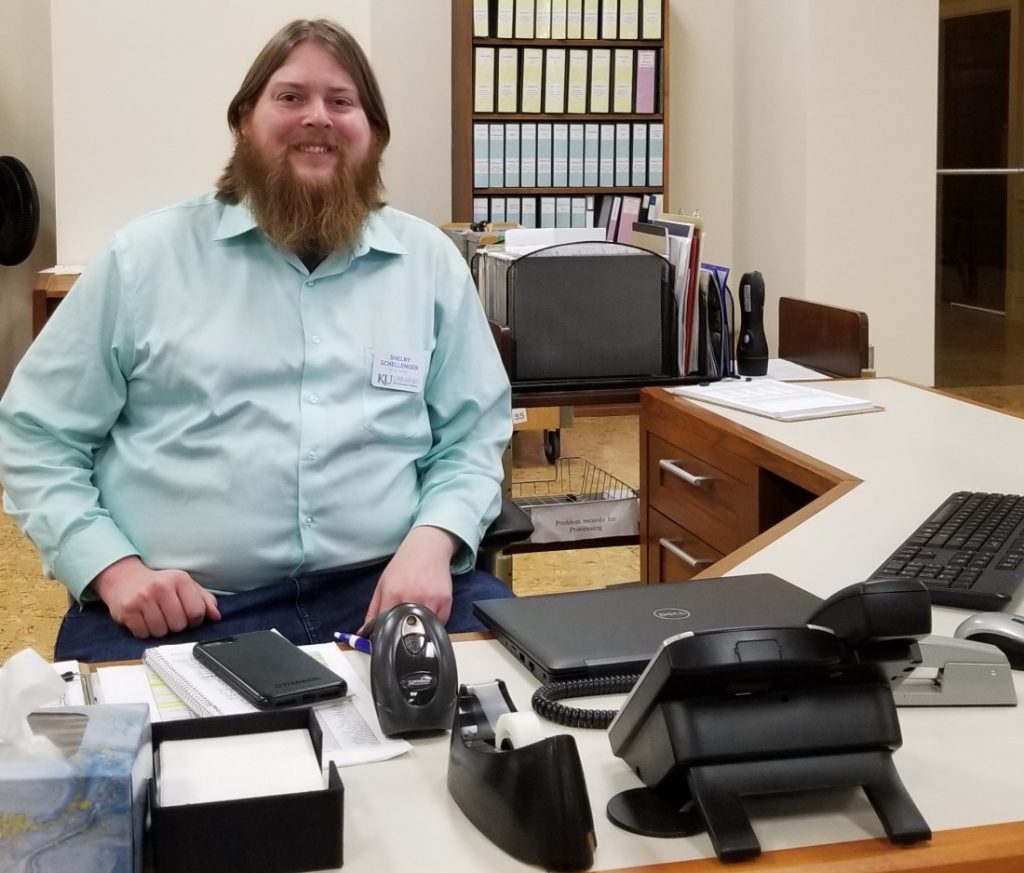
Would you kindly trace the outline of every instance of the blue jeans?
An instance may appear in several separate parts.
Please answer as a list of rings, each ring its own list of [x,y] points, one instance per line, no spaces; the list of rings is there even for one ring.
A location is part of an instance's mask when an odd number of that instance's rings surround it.
[[[217,597],[221,620],[159,638],[138,639],[111,618],[105,604],[98,601],[72,605],[64,617],[55,644],[54,660],[78,660],[86,663],[140,659],[144,650],[152,646],[209,640],[260,629],[275,629],[297,645],[333,642],[335,631],[355,632],[361,626],[378,580],[387,561],[367,567],[322,571],[292,578],[254,590]],[[515,596],[508,587],[489,574],[475,570],[453,577],[453,604],[447,627],[449,633],[485,630],[471,610],[474,601]]]

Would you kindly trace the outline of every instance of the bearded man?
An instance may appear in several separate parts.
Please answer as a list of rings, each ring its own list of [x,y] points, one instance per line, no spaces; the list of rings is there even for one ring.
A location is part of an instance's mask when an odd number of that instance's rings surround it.
[[[47,574],[63,582],[75,599],[61,626],[54,658],[89,661],[137,658],[148,644],[203,640],[272,626],[298,644],[330,641],[337,630],[353,631],[400,601],[428,605],[453,631],[477,628],[472,601],[510,594],[499,581],[471,569],[480,537],[500,507],[501,455],[511,432],[509,385],[464,262],[440,230],[383,204],[379,161],[391,134],[379,86],[364,53],[351,35],[333,22],[300,20],[283,27],[259,53],[227,111],[236,146],[215,193],[151,213],[120,230],[84,273],[21,361],[0,404],[0,468],[6,509],[35,543]]]

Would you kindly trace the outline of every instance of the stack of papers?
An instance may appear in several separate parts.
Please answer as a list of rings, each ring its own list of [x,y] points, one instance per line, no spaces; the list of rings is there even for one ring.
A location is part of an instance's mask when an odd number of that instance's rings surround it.
[[[688,398],[726,407],[782,421],[794,421],[877,411],[883,408],[869,401],[803,385],[762,378],[749,381],[724,380],[719,382],[671,388],[672,393]]]

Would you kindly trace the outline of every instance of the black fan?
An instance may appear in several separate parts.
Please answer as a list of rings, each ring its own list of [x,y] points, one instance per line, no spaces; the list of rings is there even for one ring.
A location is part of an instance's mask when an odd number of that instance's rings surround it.
[[[14,266],[25,260],[31,252],[37,239],[39,227],[39,200],[36,186],[29,170],[22,162],[12,156],[0,156],[0,266]]]

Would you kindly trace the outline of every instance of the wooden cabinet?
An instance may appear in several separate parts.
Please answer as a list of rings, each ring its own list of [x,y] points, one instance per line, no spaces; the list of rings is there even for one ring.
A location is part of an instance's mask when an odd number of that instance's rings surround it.
[[[575,32],[570,24],[566,38],[538,37],[538,11],[558,8],[558,4],[532,4],[535,27],[522,26],[519,6],[505,0],[452,0],[452,217],[454,221],[481,221],[481,208],[487,209],[489,221],[507,220],[533,226],[522,218],[527,203],[535,207],[536,226],[541,226],[542,198],[590,199],[595,222],[601,214],[601,199],[659,193],[668,190],[669,118],[669,57],[667,0],[644,0],[615,7],[610,22],[606,20],[604,5],[591,0],[560,4],[564,14],[582,16],[582,26]],[[526,134],[542,136],[537,125],[598,125],[597,165],[583,165],[584,178],[559,184],[554,176],[546,185],[540,174],[513,173],[510,181],[496,172],[488,154],[488,173],[475,166],[474,125],[488,127],[488,140],[510,126],[520,144]],[[623,185],[622,163],[613,168],[612,185],[602,176],[600,136],[620,124],[629,126],[628,181]],[[479,50],[493,55],[492,108],[485,112],[474,98]],[[616,106],[616,51],[632,61],[630,109]],[[511,98],[499,79],[499,52],[516,59],[515,91]],[[537,85],[524,82],[528,51],[533,59],[542,54],[539,102],[526,100],[527,94],[536,94]],[[549,111],[547,84],[553,77],[552,69],[562,70],[562,111]],[[594,97],[595,58],[600,58],[598,70],[611,63],[605,100]],[[488,36],[474,35],[474,7],[489,8]],[[514,7],[517,15],[503,30],[514,35],[497,37],[499,17]],[[496,201],[507,207],[509,198],[519,206],[518,216],[495,214]],[[586,65],[585,85],[573,79],[573,57]],[[623,15],[632,15],[630,28],[623,30]],[[565,53],[557,65],[550,51]],[[574,32],[589,34],[590,38],[570,37]],[[638,99],[642,93],[651,93],[650,101]],[[501,184],[492,184],[491,174],[499,177]],[[565,174],[572,176],[571,159]],[[636,34],[636,38],[622,38],[622,34]],[[621,147],[615,157],[623,160]]]
[[[843,472],[801,454],[730,421],[701,406],[676,397],[663,389],[646,389],[641,393],[640,456],[642,474],[640,531],[642,580],[646,582],[676,581],[700,575],[718,575],[740,560],[749,543],[816,501],[833,499],[844,491],[840,486],[857,482]]]

